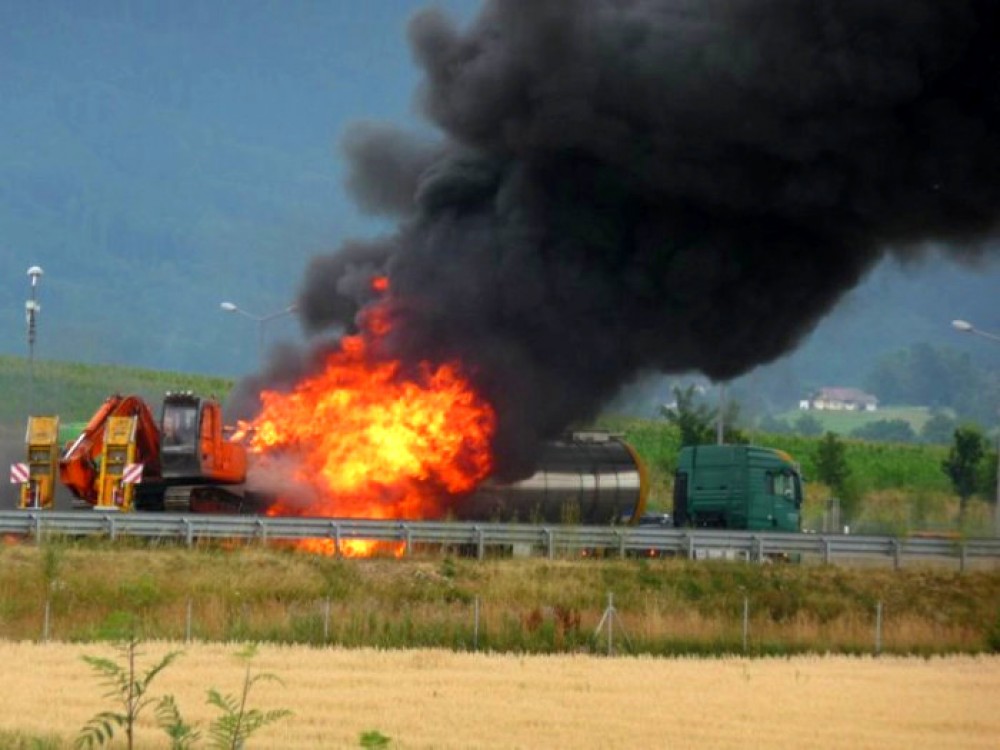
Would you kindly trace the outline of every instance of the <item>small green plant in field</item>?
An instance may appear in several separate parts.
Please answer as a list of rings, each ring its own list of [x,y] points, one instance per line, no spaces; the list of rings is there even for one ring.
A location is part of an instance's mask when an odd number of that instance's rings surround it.
[[[250,691],[257,682],[269,680],[281,682],[276,676],[266,673],[252,674],[251,662],[256,653],[256,646],[252,643],[237,655],[246,665],[242,689],[239,695],[223,695],[217,690],[213,688],[208,691],[208,703],[219,709],[222,714],[212,722],[209,729],[210,747],[222,750],[237,750],[243,747],[248,739],[259,730],[266,726],[289,716],[293,713],[286,709],[278,709],[265,712],[247,705]]]
[[[148,694],[150,685],[157,675],[179,656],[180,652],[170,652],[152,666],[141,676],[137,674],[136,658],[140,655],[138,637],[132,636],[119,648],[124,664],[103,657],[83,656],[83,660],[90,664],[108,689],[104,697],[112,699],[120,710],[102,711],[91,718],[81,731],[74,744],[75,748],[87,748],[100,747],[112,740],[116,728],[124,729],[129,750],[134,747],[134,727],[141,713],[153,700]]]
[[[187,723],[183,720],[173,695],[167,695],[160,700],[156,708],[157,725],[166,732],[171,741],[171,750],[188,750],[193,747],[200,737],[200,732],[194,726]]]
[[[369,730],[361,733],[359,741],[360,748],[383,748],[388,747],[391,739],[377,730]]]

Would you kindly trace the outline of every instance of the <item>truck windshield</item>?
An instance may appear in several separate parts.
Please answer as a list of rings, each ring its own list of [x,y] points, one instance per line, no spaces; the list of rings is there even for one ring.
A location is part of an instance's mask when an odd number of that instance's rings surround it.
[[[783,471],[778,473],[768,474],[770,494],[779,496],[794,502],[798,505],[801,501],[801,490],[798,475]]]

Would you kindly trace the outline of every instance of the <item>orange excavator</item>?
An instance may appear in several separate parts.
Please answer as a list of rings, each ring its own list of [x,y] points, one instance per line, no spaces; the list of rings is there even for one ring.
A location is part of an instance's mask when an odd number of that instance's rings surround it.
[[[226,439],[220,404],[214,399],[200,397],[190,392],[168,392],[164,398],[160,422],[156,422],[148,405],[139,396],[114,394],[104,402],[78,437],[69,444],[59,461],[60,480],[76,497],[100,510],[186,510],[190,508],[190,491],[200,487],[203,496],[238,505],[240,499],[234,488],[245,481],[247,462],[245,445]]]

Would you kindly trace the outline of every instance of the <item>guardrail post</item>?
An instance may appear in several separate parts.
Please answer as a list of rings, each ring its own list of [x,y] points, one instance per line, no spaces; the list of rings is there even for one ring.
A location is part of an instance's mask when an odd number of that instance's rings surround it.
[[[765,561],[764,550],[764,541],[762,537],[754,535],[752,538],[753,550],[753,556],[758,563],[762,563]]]
[[[194,538],[193,527],[191,520],[185,517],[182,521],[185,527],[186,546],[189,548],[193,547]]]
[[[34,523],[34,532],[36,544],[40,545],[42,541],[42,519],[41,515],[36,513],[32,515]]]
[[[830,565],[832,560],[832,544],[830,539],[826,537],[822,537],[823,550],[823,554],[824,564]]]
[[[620,559],[624,559],[626,554],[625,547],[625,534],[619,531],[615,531],[618,539],[618,555]]]
[[[483,529],[477,526],[473,527],[477,537],[477,559],[483,560],[485,556],[485,542]]]
[[[262,546],[266,546],[267,540],[267,530],[263,520],[258,518],[255,523],[260,533],[260,537]]]
[[[109,531],[109,538],[111,541],[115,541],[117,535],[116,524],[114,516],[109,514],[105,517],[108,523]]]
[[[341,553],[341,528],[339,524],[340,523],[332,522],[331,526],[332,524],[334,534],[335,550],[335,554],[339,556]]]
[[[408,524],[402,524],[400,525],[404,532],[404,555],[408,557],[412,554],[412,531]]]
[[[547,558],[551,560],[554,559],[554,553],[553,532],[549,528],[545,527],[542,532],[546,540]]]
[[[689,560],[693,560],[695,557],[695,548],[694,537],[690,534],[686,534],[684,537],[686,546],[687,556]]]
[[[959,570],[962,574],[966,571],[967,561],[967,547],[964,541],[959,544]]]
[[[894,570],[898,571],[901,567],[901,563],[902,543],[897,539],[892,539],[891,542],[893,553],[893,560]]]

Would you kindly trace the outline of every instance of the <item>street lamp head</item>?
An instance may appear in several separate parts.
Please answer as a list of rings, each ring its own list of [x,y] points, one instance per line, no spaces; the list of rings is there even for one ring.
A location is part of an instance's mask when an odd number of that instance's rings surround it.
[[[959,331],[964,332],[972,332],[974,328],[972,324],[964,320],[952,320],[952,327]]]
[[[225,311],[230,312],[235,312],[239,309],[234,303],[226,301],[220,303],[220,308]]]
[[[32,286],[36,286],[39,278],[43,275],[44,271],[40,266],[34,265],[27,270],[27,275],[30,277]]]

